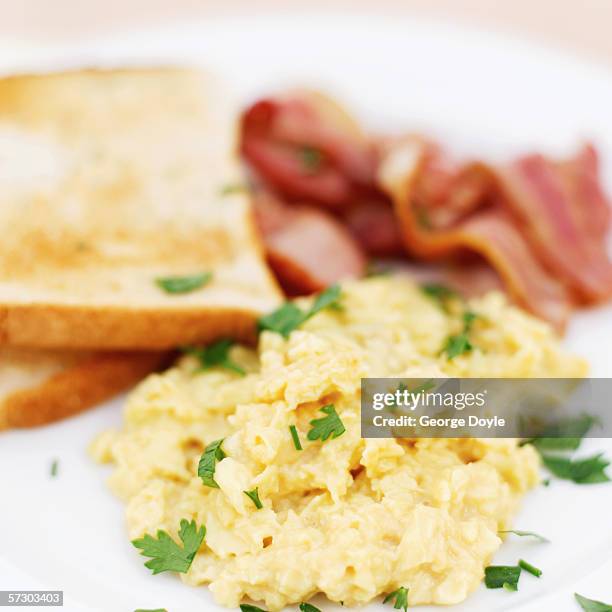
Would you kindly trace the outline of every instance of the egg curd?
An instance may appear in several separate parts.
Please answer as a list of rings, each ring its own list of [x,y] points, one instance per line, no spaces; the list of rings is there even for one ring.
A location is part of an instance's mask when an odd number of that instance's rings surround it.
[[[126,502],[130,540],[163,529],[175,538],[182,518],[206,527],[206,537],[183,580],[190,585],[208,584],[218,603],[234,608],[245,598],[262,602],[273,611],[320,593],[346,605],[362,604],[402,586],[409,589],[409,604],[457,604],[476,588],[501,541],[497,531],[507,529],[523,495],[539,481],[539,463],[534,449],[506,439],[361,439],[360,434],[360,378],[365,377],[416,377],[457,376],[493,377],[584,376],[585,362],[562,351],[550,327],[506,303],[502,294],[492,293],[466,304],[478,316],[469,335],[474,349],[450,360],[441,350],[448,336],[461,330],[461,316],[451,308],[446,309],[406,279],[382,277],[344,284],[340,309],[325,309],[292,332],[288,339],[267,330],[261,334],[256,350],[234,345],[230,357],[248,372],[245,376],[220,367],[202,371],[196,358],[187,356],[167,372],[147,378],[128,398],[123,430],[103,433],[91,447],[96,459],[116,464],[109,481],[111,489]],[[347,431],[335,439],[308,441],[309,421],[324,416],[319,408],[332,402]],[[199,457],[207,444],[222,437],[226,457],[217,463],[214,477],[220,488],[206,487],[197,474]],[[245,493],[257,487],[263,508],[258,509]],[[295,424],[303,450],[297,450],[288,427]]]

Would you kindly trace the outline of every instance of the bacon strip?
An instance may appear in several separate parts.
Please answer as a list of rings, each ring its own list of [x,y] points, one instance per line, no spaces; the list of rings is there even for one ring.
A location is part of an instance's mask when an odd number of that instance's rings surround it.
[[[254,207],[258,224],[262,233],[269,263],[284,289],[292,296],[320,291],[331,284],[348,277],[360,277],[365,273],[366,259],[358,245],[347,229],[328,213],[308,207],[289,207],[267,193],[257,193],[254,199]]]
[[[531,251],[528,244],[506,213],[493,208],[487,209],[448,229],[424,228],[415,211],[415,198],[419,191],[418,186],[423,166],[429,154],[427,146],[421,139],[408,138],[386,150],[379,171],[380,186],[392,197],[403,232],[406,248],[423,259],[440,260],[468,249],[480,254],[493,265],[503,279],[508,290],[516,301],[539,316],[562,328],[568,318],[570,306],[564,288],[547,274]]]
[[[612,297],[612,266],[606,251],[605,235],[609,222],[609,207],[598,185],[593,147],[587,146],[573,161],[557,164],[537,154],[523,157],[508,166],[496,170],[501,196],[516,216],[530,243],[548,270],[565,285],[578,303],[592,303]]]
[[[586,145],[573,159],[557,162],[540,155],[528,155],[498,168],[479,162],[459,165],[448,157],[440,147],[416,136],[384,141],[368,141],[351,118],[330,100],[307,92],[276,99],[266,99],[252,106],[244,115],[242,149],[246,160],[266,186],[286,202],[300,202],[285,239],[281,231],[267,235],[271,262],[298,286],[320,288],[316,266],[330,267],[325,257],[305,264],[304,252],[313,247],[298,239],[298,232],[315,239],[317,224],[321,224],[324,242],[339,234],[338,222],[348,228],[367,254],[396,257],[401,251],[422,260],[447,262],[467,253],[477,253],[497,271],[511,296],[524,307],[562,328],[573,306],[612,298],[612,267],[605,244],[611,220],[611,207],[600,185],[598,157],[593,145]],[[354,274],[363,264],[363,257],[348,234],[344,232],[339,254],[328,273],[336,278],[345,273]],[[332,211],[337,219],[316,217],[314,206]],[[307,165],[305,150],[311,157]],[[325,247],[320,252],[333,253]]]
[[[337,209],[350,204],[353,199],[369,193],[374,185],[376,161],[373,149],[352,120],[330,100],[320,95],[308,92],[277,99],[265,99],[256,103],[245,112],[242,119],[242,154],[268,187],[289,201],[306,200]]]

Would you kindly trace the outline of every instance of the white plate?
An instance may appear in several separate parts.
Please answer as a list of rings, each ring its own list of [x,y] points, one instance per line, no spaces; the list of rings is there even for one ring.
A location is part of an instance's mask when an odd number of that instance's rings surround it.
[[[583,137],[593,137],[606,154],[605,168],[608,185],[612,187],[612,78],[603,69],[534,45],[455,26],[396,17],[296,14],[292,15],[222,19],[92,42],[78,48],[7,46],[0,52],[1,69],[117,64],[155,60],[200,62],[224,74],[244,100],[289,85],[317,85],[349,103],[371,127],[421,129],[438,135],[459,150],[501,157],[530,148],[566,152]],[[78,612],[101,610],[106,612],[163,607],[173,612],[217,609],[206,588],[190,589],[170,575],[151,576],[126,538],[122,506],[103,486],[107,472],[89,461],[85,448],[96,433],[121,422],[121,400],[64,423],[32,432],[3,434],[0,443],[0,488],[0,589],[41,588],[65,590],[66,610]],[[481,589],[453,611],[467,612],[507,610],[564,612],[579,610],[572,598],[573,592],[612,602],[612,532],[611,527],[612,485],[578,486],[556,481],[548,488],[541,487],[528,496],[515,527],[545,533],[553,542],[545,545],[512,539],[504,544],[495,561],[515,563],[519,555],[545,570],[540,580],[524,575],[519,593]],[[612,340],[612,309],[608,307],[575,317],[567,343],[590,359],[596,376],[612,375],[609,357]],[[612,453],[611,440],[590,440],[585,445],[585,453],[598,448]],[[59,458],[59,476],[51,480],[49,472],[52,459]]]

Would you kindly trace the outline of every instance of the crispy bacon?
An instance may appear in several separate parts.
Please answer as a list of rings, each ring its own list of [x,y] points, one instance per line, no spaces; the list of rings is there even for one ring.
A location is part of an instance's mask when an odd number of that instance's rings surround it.
[[[265,99],[256,103],[245,112],[242,119],[242,152],[246,160],[266,184],[267,188],[276,192],[288,201],[310,201],[336,209],[350,205],[354,199],[369,194],[373,187],[376,163],[373,148],[350,118],[330,100],[321,95],[309,92],[302,93],[276,99]]]
[[[506,166],[495,170],[502,199],[515,215],[529,242],[547,269],[565,285],[578,303],[591,303],[612,297],[612,265],[608,258],[605,240],[605,232],[609,223],[609,208],[599,187],[593,160],[594,148],[588,146],[571,161],[558,164],[538,154],[525,156]]]
[[[481,162],[457,164],[438,145],[417,136],[394,139],[367,140],[352,119],[329,99],[307,92],[276,99],[266,99],[249,108],[242,119],[242,149],[245,159],[268,190],[274,191],[285,203],[300,203],[295,210],[283,207],[274,213],[267,212],[268,222],[276,215],[278,228],[273,232],[264,229],[270,260],[286,281],[308,291],[321,288],[324,276],[335,279],[363,268],[363,254],[339,224],[345,225],[369,255],[396,256],[404,252],[417,259],[447,263],[474,252],[492,266],[515,301],[561,329],[573,306],[612,298],[612,267],[605,244],[611,220],[611,208],[599,181],[599,162],[595,148],[588,144],[571,160],[554,161],[541,155],[528,155],[497,168]],[[329,244],[336,239],[339,246],[334,258]],[[336,219],[321,213],[321,207],[332,211]],[[322,257],[307,254],[317,248]]]
[[[258,192],[253,199],[257,222],[262,233],[269,263],[284,289],[291,295],[307,294],[318,291],[344,278],[362,276],[365,270],[366,260],[358,244],[344,226],[328,213],[309,207],[286,205],[271,195],[264,192]]]
[[[380,185],[393,199],[402,230],[406,248],[421,258],[429,260],[443,260],[468,249],[480,254],[496,268],[510,293],[520,304],[559,327],[564,325],[569,313],[569,302],[564,288],[547,274],[531,251],[528,244],[506,213],[494,207],[486,207],[452,227],[424,227],[415,207],[415,197],[419,192],[419,182],[430,152],[427,143],[418,138],[407,138],[390,147],[383,156],[379,172]]]

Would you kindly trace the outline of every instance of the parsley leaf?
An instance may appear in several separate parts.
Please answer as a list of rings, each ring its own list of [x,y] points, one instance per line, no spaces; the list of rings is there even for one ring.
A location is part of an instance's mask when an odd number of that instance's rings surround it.
[[[256,606],[249,604],[240,604],[240,608],[241,612],[267,612],[262,609]]]
[[[294,446],[296,450],[300,451],[303,450],[299,437],[296,426],[294,425],[290,425],[289,428],[293,441]]]
[[[246,375],[245,370],[240,366],[230,359],[229,354],[230,349],[236,343],[232,340],[228,339],[223,339],[204,347],[184,347],[182,351],[195,357],[200,361],[200,372],[215,367],[220,367],[231,370],[243,376]]]
[[[401,587],[391,593],[390,593],[384,598],[383,603],[384,604],[394,599],[394,609],[402,609],[406,612],[408,607],[408,591],[410,590],[404,587]]]
[[[539,578],[542,575],[543,571],[530,564],[522,559],[520,559],[518,563],[519,567],[523,569],[529,573]]]
[[[198,274],[183,276],[160,277],[155,279],[156,284],[167,293],[172,294],[177,294],[188,293],[200,288],[207,284],[212,278],[212,272],[204,272]]]
[[[479,315],[471,311],[465,311],[462,316],[463,324],[463,330],[460,334],[452,335],[447,338],[446,343],[442,351],[446,353],[449,360],[453,359],[455,357],[473,350],[473,346],[468,337],[474,321],[478,318]]]
[[[332,285],[318,295],[309,310],[303,312],[294,302],[288,302],[284,304],[276,310],[269,314],[261,317],[258,322],[258,327],[260,331],[267,330],[281,334],[283,337],[288,338],[291,332],[320,311],[326,308],[335,308],[337,309],[341,307],[339,301],[341,293],[341,289],[339,285]]]
[[[313,173],[319,170],[323,161],[323,154],[317,149],[309,146],[301,147],[298,152],[302,167],[306,172]]]
[[[581,444],[582,440],[595,424],[599,423],[599,419],[591,415],[585,413],[577,417],[562,420],[558,423],[546,428],[537,437],[526,441],[534,445],[539,453],[577,450]]]
[[[446,352],[448,359],[452,359],[462,354],[473,351],[473,346],[469,340],[466,333],[462,333],[455,335],[449,336],[444,347],[443,352]]]
[[[159,608],[157,609],[138,609],[133,612],[167,612],[167,611],[164,607],[164,609]]]
[[[54,459],[51,464],[50,473],[51,477],[55,477],[58,475],[59,461],[58,459]]]
[[[603,452],[586,458],[574,460],[568,457],[548,455],[542,455],[543,464],[556,476],[562,479],[570,480],[578,484],[591,484],[611,481],[604,469],[611,463],[608,460],[603,458]]]
[[[186,573],[190,567],[193,559],[204,539],[206,531],[204,525],[198,529],[194,519],[190,522],[183,518],[180,523],[179,537],[183,544],[182,548],[164,531],[159,529],[155,538],[148,534],[142,538],[131,541],[133,545],[141,550],[141,554],[152,558],[145,563],[145,567],[151,569],[154,575],[165,571],[171,571]]]
[[[503,530],[497,532],[500,534],[506,534],[511,533],[518,536],[525,537],[532,537],[542,542],[548,543],[550,540],[534,532],[529,531],[513,530]]]
[[[586,612],[612,612],[612,604],[606,604],[600,601],[592,600],[575,593],[574,596],[578,603],[582,608]]]
[[[221,196],[231,195],[231,194],[243,192],[248,191],[247,185],[239,183],[228,183],[221,188],[220,193]]]
[[[312,441],[319,439],[325,442],[330,436],[334,439],[342,435],[346,430],[340,418],[337,413],[333,404],[329,404],[319,409],[327,415],[327,416],[309,421],[312,427],[307,434],[307,438]]]
[[[505,588],[508,590],[518,590],[518,582],[520,577],[521,569],[519,566],[489,566],[485,568],[485,584],[488,589]]]
[[[220,461],[226,457],[221,445],[222,445],[223,439],[219,439],[209,444],[205,449],[200,459],[198,467],[198,476],[201,478],[204,485],[214,488],[219,488],[218,484],[214,479],[214,475],[217,461]]]
[[[260,500],[258,493],[258,487],[257,487],[251,491],[243,491],[251,500],[253,502],[257,509],[262,509],[263,505],[261,501]]]
[[[435,283],[428,283],[421,285],[421,289],[425,295],[440,302],[441,305],[450,298],[458,297],[458,293],[454,290],[444,285]]]
[[[305,602],[302,602],[299,604],[299,608],[301,612],[321,612],[321,610],[315,606],[309,603]]]

